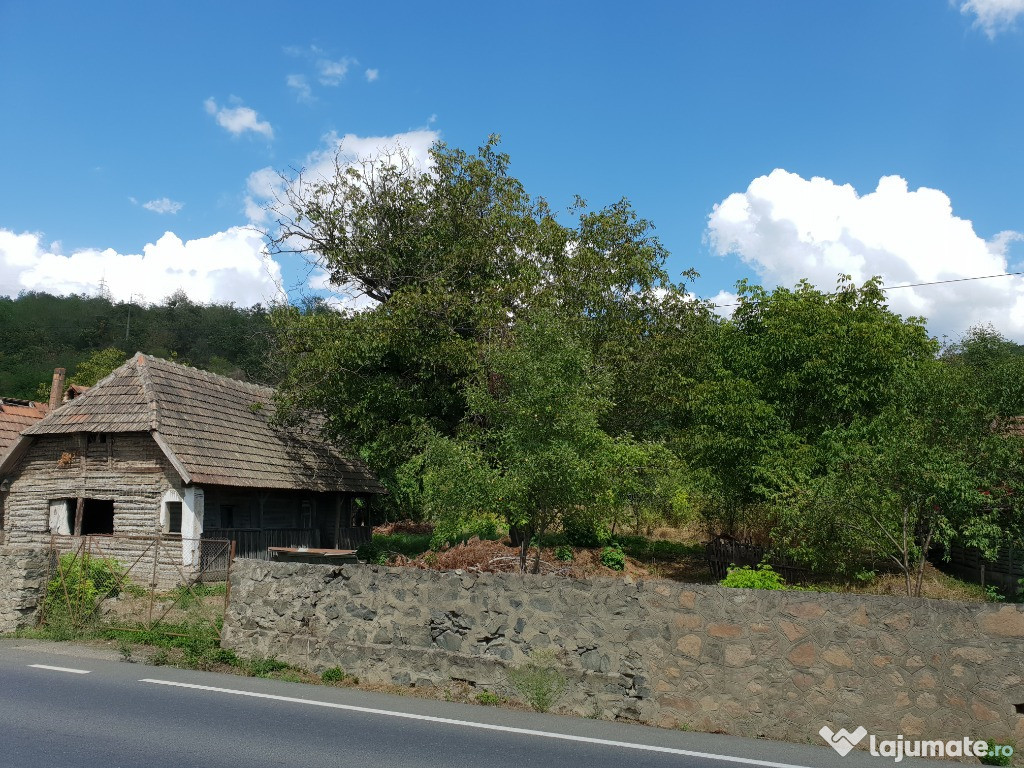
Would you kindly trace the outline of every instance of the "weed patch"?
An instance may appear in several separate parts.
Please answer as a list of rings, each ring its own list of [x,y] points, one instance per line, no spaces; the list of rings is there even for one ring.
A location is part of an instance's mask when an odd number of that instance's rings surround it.
[[[554,653],[548,649],[534,652],[528,662],[508,671],[507,678],[511,687],[519,693],[530,707],[539,712],[548,712],[564,691],[568,683],[559,667]]]

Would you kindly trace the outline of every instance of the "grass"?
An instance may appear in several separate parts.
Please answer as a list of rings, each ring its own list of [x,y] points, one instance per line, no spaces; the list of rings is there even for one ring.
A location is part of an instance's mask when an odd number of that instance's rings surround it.
[[[704,545],[699,543],[678,541],[672,540],[631,535],[632,536],[618,536],[616,539],[627,556],[644,562],[657,561],[667,562],[691,558],[704,555]]]
[[[427,533],[400,533],[387,534],[373,534],[370,543],[360,546],[358,550],[359,558],[375,564],[385,564],[395,555],[400,555],[410,558],[414,558],[430,550],[431,534]]]
[[[171,600],[174,604],[183,609],[187,609],[204,598],[212,596],[224,596],[226,592],[226,584],[222,582],[210,584],[199,583],[188,586],[182,585],[167,593],[163,599]]]
[[[929,564],[925,569],[925,576],[922,582],[922,597],[936,599],[972,602],[985,602],[989,599],[986,590],[981,585],[965,581],[945,573]],[[807,582],[803,587],[809,591],[881,595],[907,597],[903,574],[897,573],[886,573],[879,575],[868,581],[858,581],[840,582],[828,580]]]

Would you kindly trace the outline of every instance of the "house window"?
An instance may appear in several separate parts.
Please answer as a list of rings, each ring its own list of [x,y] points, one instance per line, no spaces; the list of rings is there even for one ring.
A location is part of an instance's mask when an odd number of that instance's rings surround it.
[[[309,500],[303,500],[300,505],[300,523],[299,527],[302,529],[308,529],[312,528],[312,502]]]
[[[82,515],[80,531],[76,530],[76,522],[79,499],[66,499],[67,515],[67,530],[72,534],[79,535],[112,535],[114,531],[114,505],[112,500],[106,500],[86,498],[82,500]]]
[[[178,501],[169,501],[165,503],[166,514],[165,533],[180,535],[182,530],[182,502]]]
[[[235,521],[235,505],[223,504],[220,507],[220,528],[233,528]]]
[[[107,443],[107,433],[89,433],[87,436],[87,444],[100,443]]]

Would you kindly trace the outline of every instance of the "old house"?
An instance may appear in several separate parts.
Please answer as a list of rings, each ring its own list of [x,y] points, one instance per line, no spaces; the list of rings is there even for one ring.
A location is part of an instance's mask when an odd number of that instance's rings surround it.
[[[22,431],[44,417],[49,410],[61,404],[66,372],[64,368],[59,368],[54,371],[48,405],[27,400],[0,397],[0,459],[17,443]],[[0,544],[4,539],[4,518],[5,502],[9,486],[0,475]]]
[[[314,423],[288,429],[274,426],[273,389],[231,379],[139,353],[89,390],[81,392],[24,429],[16,442],[0,455],[0,481],[7,487],[4,529],[10,543],[45,542],[56,536],[107,535],[117,539],[117,557],[128,558],[146,541],[158,537],[180,570],[198,567],[202,539],[234,539],[241,555],[262,556],[270,545],[352,548],[370,537],[367,500],[384,490],[366,466],[320,438]]]

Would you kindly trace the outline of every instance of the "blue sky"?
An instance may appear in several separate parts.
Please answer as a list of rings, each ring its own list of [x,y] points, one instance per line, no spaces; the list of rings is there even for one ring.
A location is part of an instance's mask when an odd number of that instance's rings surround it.
[[[308,285],[309,270],[298,263],[267,264],[250,229],[273,169],[315,165],[345,136],[345,149],[363,154],[399,140],[420,153],[435,138],[471,149],[496,132],[528,190],[564,210],[578,193],[596,207],[627,196],[671,250],[670,271],[698,268],[697,294],[726,303],[738,278],[789,286],[802,276],[828,288],[841,270],[861,279],[878,273],[891,285],[1024,270],[1024,207],[1019,189],[1024,170],[1024,0],[965,0],[922,2],[722,2],[710,3],[548,3],[350,4],[50,3],[0,2],[0,224],[0,294],[28,289],[91,293],[103,281],[116,297],[157,301],[181,286],[198,299],[249,303],[272,298],[275,281],[293,291]],[[1005,278],[891,292],[894,309],[928,315],[933,333],[955,336],[972,324],[989,321],[1012,337],[1024,340],[1024,280]]]

